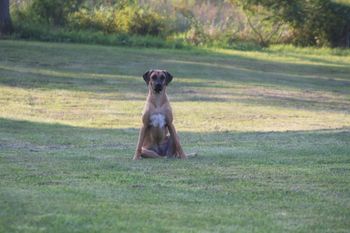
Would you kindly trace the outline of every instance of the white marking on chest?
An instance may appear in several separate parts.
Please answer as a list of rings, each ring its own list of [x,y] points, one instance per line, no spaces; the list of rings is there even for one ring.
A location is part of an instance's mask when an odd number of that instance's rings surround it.
[[[157,113],[159,114],[155,114],[151,115],[150,120],[150,122],[153,127],[157,127],[162,128],[165,126],[165,116],[163,114]]]

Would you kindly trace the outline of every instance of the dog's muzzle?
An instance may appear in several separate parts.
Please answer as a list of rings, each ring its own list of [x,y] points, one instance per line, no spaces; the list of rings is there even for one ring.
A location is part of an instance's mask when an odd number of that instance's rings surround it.
[[[156,84],[154,88],[154,90],[157,94],[158,93],[162,91],[162,85],[160,84]]]

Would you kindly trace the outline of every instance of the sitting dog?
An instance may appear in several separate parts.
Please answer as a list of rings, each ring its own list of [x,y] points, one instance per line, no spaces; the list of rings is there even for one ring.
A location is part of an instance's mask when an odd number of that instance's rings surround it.
[[[172,81],[173,77],[170,73],[164,70],[149,70],[142,76],[149,89],[148,94],[143,112],[142,119],[143,124],[140,130],[139,137],[135,153],[133,159],[136,160],[143,158],[164,158],[166,157],[187,158],[180,144],[178,135],[173,124],[173,116],[171,106],[170,106],[166,92],[167,85]],[[192,154],[187,156],[192,156],[196,154]]]

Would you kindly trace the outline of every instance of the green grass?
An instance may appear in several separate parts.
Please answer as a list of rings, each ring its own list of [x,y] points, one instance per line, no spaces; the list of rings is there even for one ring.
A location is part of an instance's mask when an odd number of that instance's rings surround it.
[[[350,232],[350,50],[304,49],[276,46],[262,51],[208,50],[165,50],[14,41],[0,41],[0,232],[270,232]],[[169,159],[132,161],[140,123],[140,118],[147,90],[141,76],[148,68],[165,68],[175,76],[168,90],[175,116],[175,124],[186,152],[198,151],[199,157],[186,160]]]

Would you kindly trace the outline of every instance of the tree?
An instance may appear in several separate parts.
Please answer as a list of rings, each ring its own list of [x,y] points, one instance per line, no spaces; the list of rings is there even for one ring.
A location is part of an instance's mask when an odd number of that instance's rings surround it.
[[[9,10],[9,0],[0,0],[0,36],[4,34],[7,34],[11,32],[12,30],[12,25]]]
[[[229,0],[232,2],[240,5],[246,14],[256,14],[256,9],[261,7],[270,12],[270,16],[266,20],[276,23],[277,22],[283,22],[289,25],[294,30],[293,43],[301,45],[336,46],[340,46],[349,47],[350,43],[350,6],[345,4],[338,3],[337,1],[325,0],[251,0]],[[254,27],[254,24],[249,25]]]
[[[279,14],[277,14],[270,9],[274,4],[273,5],[274,0],[271,1],[270,8],[266,7],[262,2],[266,4],[269,0],[229,0],[233,4],[240,7],[246,18],[247,24],[256,38],[256,39],[261,46],[267,46],[271,43],[279,41],[283,32],[288,28],[288,24],[283,20]],[[285,1],[283,0],[275,0],[278,1]]]

